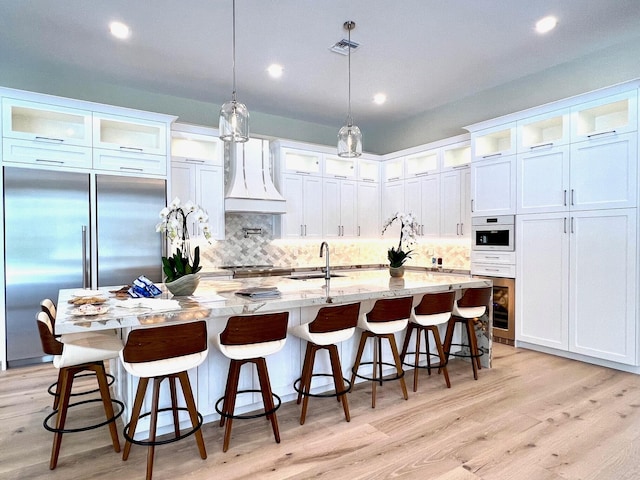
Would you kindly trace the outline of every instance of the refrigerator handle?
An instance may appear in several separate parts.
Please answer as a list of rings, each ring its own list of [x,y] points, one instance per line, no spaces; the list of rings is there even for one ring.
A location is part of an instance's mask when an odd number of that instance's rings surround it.
[[[82,229],[82,285],[84,289],[89,288],[88,274],[87,259],[87,226],[83,224]]]

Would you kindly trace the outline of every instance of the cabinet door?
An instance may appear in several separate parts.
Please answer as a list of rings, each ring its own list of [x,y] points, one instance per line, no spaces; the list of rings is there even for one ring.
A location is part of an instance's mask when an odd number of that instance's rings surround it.
[[[303,177],[304,210],[303,221],[304,229],[304,236],[310,238],[322,238],[322,233],[323,189],[322,188],[322,179],[317,177]]]
[[[352,238],[357,236],[357,185],[355,181],[343,181],[340,182],[340,217],[342,236]]]
[[[206,211],[209,217],[208,223],[210,227],[212,238],[218,240],[224,240],[225,236],[224,188],[223,167],[219,166],[205,165],[198,165],[196,168],[196,196],[198,204]],[[202,231],[196,234],[201,235]]]
[[[139,153],[162,155],[167,155],[167,127],[165,123],[101,113],[93,115],[93,147],[113,150],[130,153]]]
[[[93,149],[93,168],[99,170],[127,173],[167,176],[167,157],[163,155],[140,153],[102,149]]]
[[[2,161],[38,165],[50,167],[69,167],[90,169],[92,166],[92,149],[89,147],[85,147],[67,144],[60,144],[56,145],[35,141],[29,141],[7,138],[2,139]]]
[[[471,235],[471,172],[470,168],[466,168],[458,170],[460,177],[460,235],[463,237],[470,237]]]
[[[410,213],[414,215],[419,225],[422,225],[422,211],[421,188],[421,179],[417,178],[413,178],[405,180],[404,185],[404,208],[400,210],[406,213]],[[389,216],[394,213],[393,211]]]
[[[382,220],[383,224],[395,214],[404,211],[404,190],[405,184],[401,181],[386,182],[383,187],[382,205],[381,209],[382,213]],[[400,228],[399,222],[395,222],[385,233],[385,237],[394,238],[399,238]]]
[[[358,218],[357,231],[357,236],[363,238],[378,238],[380,234],[379,217],[380,219],[380,193],[378,183],[362,182],[358,182],[357,201],[357,214]]]
[[[322,183],[323,187],[323,195],[324,201],[322,213],[323,231],[324,237],[333,238],[341,236],[341,227],[340,212],[341,208],[340,191],[340,180],[336,179],[323,179]],[[308,196],[307,199],[311,200]]]
[[[637,199],[637,165],[638,161],[637,146],[637,133],[622,134],[605,137],[597,137],[588,141],[578,143],[571,146],[571,182],[570,202],[572,210],[602,209],[615,208],[635,207]]]
[[[516,231],[517,259],[516,314],[516,340],[567,351],[568,345],[568,331],[569,247],[568,216],[560,213],[533,215],[517,215]]]
[[[493,215],[504,215],[515,214],[516,193],[515,170],[515,155],[476,162],[471,164],[472,215],[476,216]]]
[[[440,175],[433,175],[428,177],[422,177],[420,181],[421,191],[420,199],[421,207],[421,227],[420,232],[422,236],[432,238],[438,238],[440,231]]]
[[[196,194],[196,180],[195,165],[181,162],[172,162],[171,167],[171,176],[169,202],[178,197],[183,202],[190,200],[197,203]],[[195,221],[190,219],[189,231],[190,235],[195,235]]]
[[[440,235],[444,237],[455,237],[460,235],[461,201],[461,182],[460,171],[454,170],[441,173],[441,196]]]
[[[569,178],[569,146],[564,146],[536,149],[526,153],[518,154],[517,159],[517,213],[535,213],[563,211],[568,209]]]
[[[282,193],[286,200],[286,214],[282,215],[282,237],[287,238],[298,238],[304,236],[304,199],[303,195],[304,191],[304,177],[300,175],[283,174]]]
[[[637,324],[636,311],[638,298],[637,265],[637,209],[617,209],[606,211],[577,212],[572,214],[571,223],[570,269],[571,273],[570,296],[569,349],[574,352],[631,365],[637,365]],[[519,245],[519,251],[528,246]]]

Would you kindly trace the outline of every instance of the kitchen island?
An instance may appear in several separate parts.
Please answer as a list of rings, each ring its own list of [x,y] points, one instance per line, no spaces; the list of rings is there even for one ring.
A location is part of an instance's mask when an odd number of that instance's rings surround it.
[[[56,334],[117,329],[124,339],[130,329],[148,326],[158,326],[207,319],[209,337],[222,331],[229,316],[234,315],[289,311],[289,327],[313,320],[319,309],[330,304],[361,302],[361,314],[369,311],[378,298],[413,296],[416,305],[423,294],[454,290],[461,292],[465,288],[491,286],[491,280],[474,278],[470,276],[406,271],[404,278],[390,278],[387,270],[360,271],[332,271],[335,276],[327,280],[314,273],[294,279],[286,277],[268,277],[231,280],[203,279],[192,297],[174,298],[166,292],[156,299],[118,299],[111,296],[106,303],[108,310],[103,315],[87,316],[74,316],[68,302],[73,296],[74,290],[61,290],[58,302],[58,318],[56,324]],[[215,402],[223,396],[229,360],[211,346],[206,362],[189,373],[199,410],[208,422],[219,418],[215,410]],[[292,383],[300,376],[305,344],[295,336],[288,336],[285,347],[281,351],[267,358],[273,390],[285,401],[293,400],[297,396]],[[128,406],[133,404],[137,380],[126,373],[119,362],[112,361],[111,370],[116,378],[116,396]],[[479,330],[478,343],[484,354],[482,358],[483,367],[491,367],[490,313],[482,318],[483,324]],[[345,377],[349,377],[357,349],[358,335],[338,346]],[[281,294],[279,298],[253,300],[235,295],[238,290],[256,287],[277,287]],[[249,411],[261,408],[260,394],[249,394],[237,398],[236,411]],[[246,367],[241,374],[240,389],[253,389],[258,383],[256,374]],[[315,371],[330,371],[328,359],[318,355]],[[332,388],[328,378],[320,377],[313,386],[315,391]],[[159,417],[160,433],[171,425],[171,417]],[[140,435],[144,437],[147,424],[141,424],[138,428]],[[396,340],[401,345],[403,333]],[[164,392],[164,398],[168,400],[168,392]],[[106,286],[105,291],[115,289]]]

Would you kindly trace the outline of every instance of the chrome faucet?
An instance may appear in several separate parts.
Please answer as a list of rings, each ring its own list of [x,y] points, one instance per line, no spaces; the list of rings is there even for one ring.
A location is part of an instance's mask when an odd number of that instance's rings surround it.
[[[326,263],[325,274],[324,278],[327,280],[331,279],[330,272],[330,263],[329,246],[327,242],[325,241],[324,240],[321,244],[320,249],[320,253],[319,255],[321,259],[323,256],[323,249],[326,250]]]

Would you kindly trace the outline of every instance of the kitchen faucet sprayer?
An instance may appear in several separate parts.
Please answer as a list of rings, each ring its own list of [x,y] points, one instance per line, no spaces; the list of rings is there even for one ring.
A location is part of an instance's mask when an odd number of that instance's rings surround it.
[[[329,246],[327,242],[323,241],[321,244],[320,249],[320,253],[319,255],[321,259],[323,256],[323,249],[327,250],[326,251],[326,258],[325,279],[328,280],[331,278],[330,273],[330,263]]]

